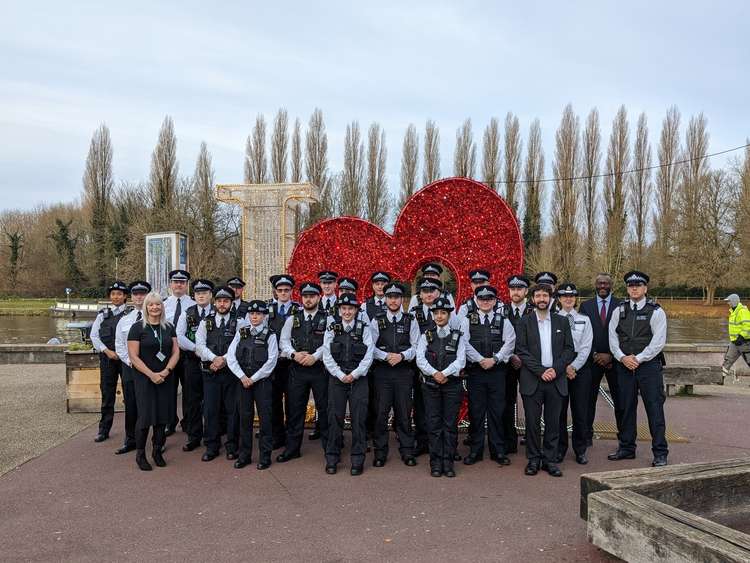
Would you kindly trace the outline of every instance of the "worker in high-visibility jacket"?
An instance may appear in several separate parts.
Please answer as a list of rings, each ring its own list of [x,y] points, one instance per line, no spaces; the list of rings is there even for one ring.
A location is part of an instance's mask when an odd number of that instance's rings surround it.
[[[725,300],[729,303],[730,311],[728,321],[728,330],[730,342],[727,350],[722,368],[724,376],[730,375],[732,367],[741,354],[749,366],[750,364],[750,310],[744,305],[740,303],[740,297],[736,294],[731,294]]]

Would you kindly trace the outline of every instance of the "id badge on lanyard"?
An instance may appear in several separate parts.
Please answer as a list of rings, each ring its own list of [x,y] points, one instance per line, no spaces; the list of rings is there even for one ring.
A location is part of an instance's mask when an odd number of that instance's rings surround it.
[[[162,349],[162,342],[161,327],[160,325],[158,332],[152,328],[153,333],[155,338],[159,341],[159,347],[158,351],[155,355],[158,361],[162,362],[166,359],[166,355],[162,352],[161,347]]]

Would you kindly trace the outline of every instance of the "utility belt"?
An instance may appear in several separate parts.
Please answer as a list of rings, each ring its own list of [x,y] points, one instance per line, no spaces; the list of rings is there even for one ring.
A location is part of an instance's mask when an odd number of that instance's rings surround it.
[[[460,378],[453,376],[447,376],[447,380],[446,383],[442,384],[437,383],[432,376],[426,375],[421,372],[420,377],[423,384],[430,388],[437,389],[441,387],[451,386],[460,383]]]

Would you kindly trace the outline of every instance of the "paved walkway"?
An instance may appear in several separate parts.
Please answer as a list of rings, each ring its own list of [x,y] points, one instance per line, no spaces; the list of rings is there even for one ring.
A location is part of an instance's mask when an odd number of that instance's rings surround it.
[[[302,458],[259,473],[253,466],[237,471],[223,457],[206,464],[200,461],[200,452],[182,453],[183,433],[168,439],[167,467],[147,473],[138,471],[132,454],[123,457],[112,454],[121,441],[122,415],[117,416],[111,441],[93,444],[94,426],[0,477],[0,504],[3,513],[0,535],[1,559],[36,561],[63,560],[85,561],[162,559],[166,561],[243,559],[257,561],[404,561],[466,560],[477,561],[608,561],[608,555],[587,543],[585,523],[578,517],[579,478],[582,473],[648,465],[651,458],[647,445],[639,441],[639,459],[612,464],[605,459],[615,442],[598,440],[590,451],[591,463],[583,468],[569,459],[562,465],[565,476],[558,480],[543,474],[533,477],[523,476],[524,458],[512,455],[513,464],[503,469],[488,460],[469,468],[459,464],[457,479],[430,478],[425,456],[416,468],[408,468],[393,458],[384,469],[371,468],[371,456],[362,477],[350,477],[346,462],[337,476],[326,476],[318,443],[305,441]],[[666,415],[670,426],[692,443],[672,445],[671,463],[690,462],[750,455],[750,433],[745,431],[750,396],[725,387],[699,389],[707,395],[668,398]]]

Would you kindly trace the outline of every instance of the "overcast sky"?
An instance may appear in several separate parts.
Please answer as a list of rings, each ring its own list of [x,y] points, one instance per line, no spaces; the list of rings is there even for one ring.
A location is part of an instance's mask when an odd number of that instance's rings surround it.
[[[633,128],[639,112],[646,111],[654,145],[666,108],[676,103],[686,123],[691,114],[704,111],[709,121],[711,152],[743,144],[750,133],[750,44],[748,38],[750,3],[745,1],[517,2],[397,2],[5,2],[0,23],[0,210],[80,198],[82,172],[92,132],[104,121],[110,128],[114,147],[114,173],[117,181],[147,179],[151,152],[164,116],[170,114],[175,120],[181,174],[191,174],[201,140],[208,142],[219,182],[242,182],[244,143],[258,112],[270,121],[280,106],[306,123],[314,107],[322,108],[328,132],[331,170],[341,168],[345,125],[356,118],[364,131],[373,120],[385,127],[388,147],[388,177],[391,190],[397,191],[402,136],[409,123],[416,123],[421,138],[425,120],[432,117],[441,129],[442,175],[451,175],[455,130],[466,117],[472,117],[477,141],[491,116],[502,118],[510,110],[519,116],[524,137],[533,118],[541,118],[549,173],[553,138],[563,107],[570,102],[582,118],[593,107],[599,107],[605,137],[617,107],[626,104]],[[727,159],[716,157],[713,165],[722,166]]]

